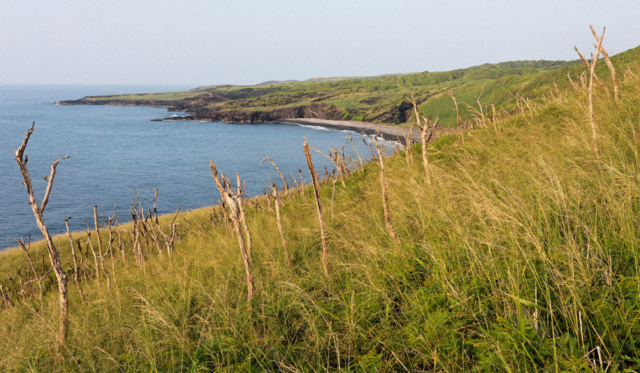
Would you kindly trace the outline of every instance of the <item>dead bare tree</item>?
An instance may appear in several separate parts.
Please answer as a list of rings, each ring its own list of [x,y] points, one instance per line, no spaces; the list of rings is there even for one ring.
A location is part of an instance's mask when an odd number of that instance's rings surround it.
[[[240,214],[236,196],[234,196],[233,189],[224,176],[222,175],[225,180],[224,185],[219,175],[214,163],[211,159],[210,165],[215,183],[220,193],[222,198],[226,203],[229,208],[230,212],[229,214],[234,225],[234,226],[238,240],[240,251],[242,256],[246,274],[247,287],[248,293],[248,302],[250,303],[253,298],[255,286],[252,269],[251,258],[248,253],[242,231],[240,219]]]
[[[15,152],[15,158],[18,164],[24,180],[23,184],[27,189],[29,197],[29,203],[36,219],[37,224],[43,235],[53,270],[57,280],[59,293],[60,316],[59,337],[59,345],[57,345],[57,351],[60,355],[60,345],[64,344],[67,337],[69,321],[67,290],[67,276],[62,267],[59,255],[43,219],[43,214],[49,199],[56,171],[57,166],[61,160],[68,158],[68,156],[63,157],[52,164],[50,175],[44,179],[48,182],[45,194],[40,205],[38,205],[27,168],[28,156],[24,153],[29,139],[34,130],[35,121],[26,133],[23,143]]]
[[[311,176],[314,189],[317,210],[318,214],[321,233],[321,237],[323,250],[322,255],[322,261],[324,273],[327,278],[330,278],[328,266],[328,240],[322,210],[319,191],[319,183],[310,152],[310,146],[308,145],[306,137],[304,137],[304,144],[303,146],[307,163]]]

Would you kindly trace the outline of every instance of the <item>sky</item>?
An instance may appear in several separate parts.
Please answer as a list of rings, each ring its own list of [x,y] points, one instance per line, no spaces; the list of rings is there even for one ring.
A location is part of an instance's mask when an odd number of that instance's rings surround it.
[[[485,63],[518,60],[575,60],[574,44],[586,55],[593,50],[590,24],[600,31],[607,26],[603,45],[611,55],[640,45],[640,0],[535,0],[487,0],[483,1],[441,0],[180,0],[0,0],[0,84],[137,84],[172,85],[255,84],[269,80],[303,80],[314,77],[367,76],[391,73],[451,70]]]

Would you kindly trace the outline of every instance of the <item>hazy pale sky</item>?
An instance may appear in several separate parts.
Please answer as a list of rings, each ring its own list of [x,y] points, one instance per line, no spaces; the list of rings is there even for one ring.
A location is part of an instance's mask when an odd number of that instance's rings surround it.
[[[449,70],[490,62],[533,59],[572,60],[578,58],[573,49],[574,44],[585,54],[591,53],[593,40],[588,27],[591,23],[599,32],[606,26],[604,45],[611,55],[640,45],[640,0],[535,0],[436,1],[432,0],[317,0],[180,0],[0,0],[0,83],[107,84],[187,84],[195,86],[214,84],[253,84],[268,80],[307,79],[313,77],[349,76],[366,76],[390,73]]]

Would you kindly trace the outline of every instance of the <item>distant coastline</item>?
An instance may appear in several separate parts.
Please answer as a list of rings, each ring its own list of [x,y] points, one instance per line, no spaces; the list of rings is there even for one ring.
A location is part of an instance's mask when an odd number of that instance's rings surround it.
[[[288,110],[283,110],[272,113],[266,113],[254,112],[261,114],[250,117],[234,112],[219,113],[215,116],[207,115],[197,112],[184,115],[153,119],[153,121],[177,121],[190,120],[212,122],[237,123],[286,123],[304,125],[313,125],[336,130],[348,130],[369,135],[381,134],[388,139],[404,141],[410,130],[413,142],[420,140],[420,133],[417,129],[360,121],[337,120],[333,119],[296,117],[296,114],[304,113],[304,110],[298,110],[292,108]],[[89,100],[85,99],[60,101],[54,103],[58,105],[99,105],[122,106],[139,106],[167,108],[169,112],[174,112],[179,107],[176,102],[156,102],[149,100],[113,100],[108,98],[100,100]]]

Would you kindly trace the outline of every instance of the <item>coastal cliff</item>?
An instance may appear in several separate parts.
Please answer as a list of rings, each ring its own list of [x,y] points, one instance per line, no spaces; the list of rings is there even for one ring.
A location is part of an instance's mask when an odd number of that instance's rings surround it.
[[[287,119],[349,120],[357,119],[358,114],[343,110],[336,106],[324,103],[313,103],[304,105],[280,107],[264,110],[259,110],[241,105],[236,109],[225,109],[220,106],[210,104],[224,101],[207,96],[203,97],[175,100],[163,100],[141,99],[136,100],[112,99],[107,96],[97,99],[90,97],[75,100],[59,101],[59,105],[98,105],[131,106],[166,107],[169,112],[184,112],[189,116],[176,119],[184,119],[233,123],[261,123]],[[407,122],[411,113],[411,106],[407,101],[392,106],[382,114],[371,120],[381,124],[398,124]]]

